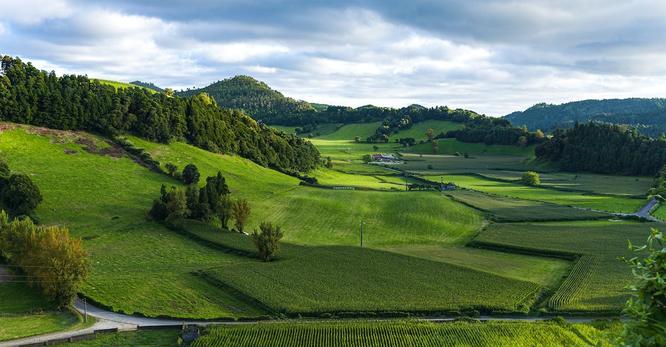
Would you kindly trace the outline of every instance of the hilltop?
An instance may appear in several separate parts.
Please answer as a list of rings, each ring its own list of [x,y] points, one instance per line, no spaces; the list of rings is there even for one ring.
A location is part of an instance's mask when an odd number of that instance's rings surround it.
[[[242,109],[256,119],[265,119],[277,114],[294,113],[306,111],[314,111],[315,107],[307,102],[293,99],[285,96],[278,91],[272,89],[265,83],[257,80],[249,76],[240,75],[234,77],[218,81],[204,88],[194,89],[177,92],[178,96],[192,96],[204,92],[213,97],[220,106],[228,108]]]
[[[571,127],[577,122],[597,121],[606,123],[630,125],[637,128],[642,133],[649,136],[657,136],[666,131],[666,98],[629,98],[625,99],[583,100],[556,105],[543,103],[537,104],[523,111],[514,112],[503,117],[513,124],[519,126],[525,125],[531,130],[540,129],[546,131],[551,131],[557,128],[566,128]]]

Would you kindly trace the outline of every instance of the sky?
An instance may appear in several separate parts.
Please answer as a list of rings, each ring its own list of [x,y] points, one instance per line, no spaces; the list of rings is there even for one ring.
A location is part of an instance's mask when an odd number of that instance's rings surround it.
[[[312,102],[351,106],[374,105],[400,107],[415,103],[427,106],[444,105],[469,109],[492,116],[499,116],[543,102],[558,103],[591,98],[666,97],[666,0],[549,0],[512,1],[486,0],[337,1],[171,0],[0,0],[0,54],[18,56],[41,69],[123,81],[141,80],[176,89],[199,87],[239,74],[250,75],[291,97]]]

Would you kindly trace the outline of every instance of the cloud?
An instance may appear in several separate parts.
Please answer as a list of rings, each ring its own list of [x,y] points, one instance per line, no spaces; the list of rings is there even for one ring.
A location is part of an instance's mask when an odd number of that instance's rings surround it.
[[[358,106],[370,103],[391,106],[402,106],[411,103],[469,108],[492,115],[502,115],[538,102],[559,102],[592,97],[666,96],[666,42],[661,37],[666,25],[661,16],[666,10],[666,2],[654,0],[618,1],[559,1],[537,0],[528,2],[492,0],[410,1],[383,0],[299,1],[225,1],[199,0],[183,1],[75,0],[31,1],[28,5],[0,0],[0,45],[6,54],[19,55],[45,69],[127,81],[139,79],[178,89],[203,85],[237,74],[253,74],[289,96],[310,101]]]
[[[65,0],[24,0],[20,1],[6,0],[0,0],[0,19],[27,25],[33,25],[38,24],[47,19],[62,18],[69,16],[73,10]]]

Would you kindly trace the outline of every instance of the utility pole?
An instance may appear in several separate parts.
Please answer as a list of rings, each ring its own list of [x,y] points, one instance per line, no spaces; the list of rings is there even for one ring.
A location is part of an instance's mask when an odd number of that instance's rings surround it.
[[[363,248],[363,227],[364,223],[362,220],[360,223],[360,247]]]

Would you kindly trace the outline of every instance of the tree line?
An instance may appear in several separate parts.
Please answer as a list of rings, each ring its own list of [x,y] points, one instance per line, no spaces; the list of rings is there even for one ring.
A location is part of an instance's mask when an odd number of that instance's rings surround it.
[[[41,71],[17,58],[3,56],[0,73],[0,119],[2,120],[66,130],[81,130],[95,132],[110,136],[128,133],[150,140],[165,143],[174,140],[184,140],[194,145],[214,152],[239,154],[262,165],[289,171],[310,171],[319,163],[319,153],[312,144],[296,136],[282,133],[255,121],[240,111],[221,109],[209,95],[199,94],[189,97],[174,97],[161,93],[152,93],[142,88],[115,88],[89,79],[85,76],[71,75],[56,76],[54,72]]]
[[[535,152],[537,158],[558,164],[563,169],[569,171],[584,171],[607,174],[636,175],[655,175],[666,162],[666,138],[653,139],[639,134],[635,129],[624,126],[593,122],[577,124],[572,128],[564,130],[558,129],[547,141],[536,147]]]

